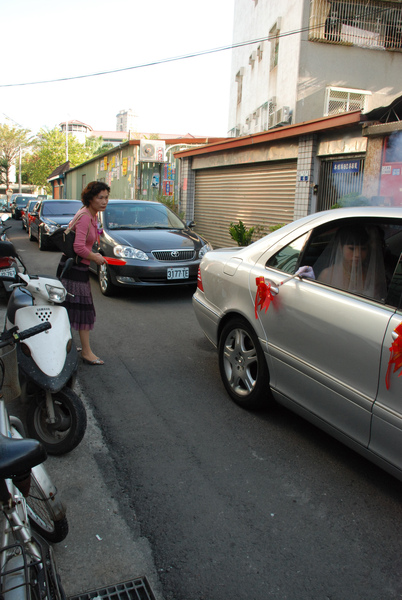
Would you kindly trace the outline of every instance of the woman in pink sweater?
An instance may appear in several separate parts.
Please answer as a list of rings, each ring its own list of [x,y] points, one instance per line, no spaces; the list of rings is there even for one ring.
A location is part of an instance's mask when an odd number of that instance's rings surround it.
[[[92,297],[89,276],[89,265],[91,260],[101,266],[105,261],[104,257],[99,253],[91,251],[97,236],[98,222],[97,217],[98,211],[104,211],[109,200],[110,187],[103,182],[95,181],[88,184],[81,194],[81,199],[84,206],[77,213],[70,224],[75,232],[74,250],[81,259],[79,263],[72,266],[63,277],[62,282],[69,293],[66,300],[65,305],[69,315],[71,327],[79,331],[82,350],[82,359],[86,364],[95,365],[104,365],[103,360],[96,356],[91,348],[89,338],[90,332],[94,327],[96,315]],[[56,273],[60,274],[68,258],[63,254]]]

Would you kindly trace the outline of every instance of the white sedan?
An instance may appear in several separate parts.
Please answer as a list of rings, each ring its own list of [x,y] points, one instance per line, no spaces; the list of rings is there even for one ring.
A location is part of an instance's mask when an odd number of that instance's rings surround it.
[[[334,436],[402,480],[402,359],[402,262],[402,208],[365,208],[334,209],[313,214],[287,225],[245,248],[228,248],[208,252],[201,262],[196,293],[193,297],[193,305],[199,324],[210,341],[217,347],[221,377],[228,393],[235,402],[244,408],[255,409],[275,399]]]

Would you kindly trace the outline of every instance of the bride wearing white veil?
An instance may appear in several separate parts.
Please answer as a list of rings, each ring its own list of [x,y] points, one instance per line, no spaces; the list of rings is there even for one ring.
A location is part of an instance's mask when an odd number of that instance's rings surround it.
[[[344,226],[336,233],[333,243],[329,245],[314,267],[314,271],[318,273],[317,280],[337,288],[379,300],[384,300],[387,292],[382,244],[378,228],[367,226]],[[330,264],[329,266],[320,271],[319,262],[322,266]]]

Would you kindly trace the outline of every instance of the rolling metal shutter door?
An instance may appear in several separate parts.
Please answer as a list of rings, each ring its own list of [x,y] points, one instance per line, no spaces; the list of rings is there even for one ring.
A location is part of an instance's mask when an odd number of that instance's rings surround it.
[[[236,245],[228,231],[231,222],[237,223],[241,219],[247,228],[257,225],[264,225],[264,234],[268,233],[268,227],[280,223],[293,222],[296,180],[296,161],[273,163],[262,163],[232,167],[216,168],[197,170],[195,180],[195,194],[194,217],[197,232],[205,237],[215,248],[231,246]]]

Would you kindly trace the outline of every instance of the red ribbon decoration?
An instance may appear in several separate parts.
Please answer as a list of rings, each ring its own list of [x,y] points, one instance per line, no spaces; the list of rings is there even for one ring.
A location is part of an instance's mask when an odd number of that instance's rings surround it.
[[[391,372],[395,373],[402,368],[402,323],[400,323],[394,330],[398,336],[393,342],[389,350],[391,354],[388,365],[386,376],[386,387],[389,391],[390,384],[390,380]],[[401,371],[398,376],[402,375]]]
[[[266,284],[264,277],[257,277],[256,280],[257,289],[255,301],[255,316],[258,320],[258,316],[257,309],[263,310],[265,308],[266,313],[273,298],[271,291],[271,283]]]

